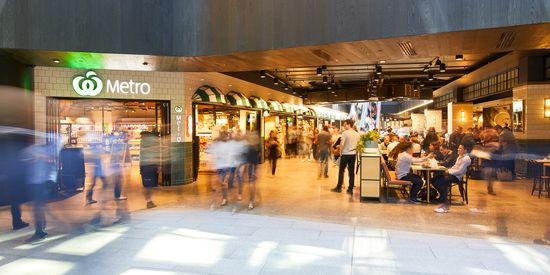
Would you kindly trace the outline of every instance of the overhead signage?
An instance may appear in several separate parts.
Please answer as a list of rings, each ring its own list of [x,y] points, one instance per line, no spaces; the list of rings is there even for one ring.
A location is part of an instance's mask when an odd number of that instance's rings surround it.
[[[131,79],[128,81],[106,79],[105,83],[94,71],[89,71],[83,75],[79,75],[73,78],[72,83],[73,90],[78,94],[82,96],[97,96],[105,89],[105,93],[110,94],[127,94],[148,95],[151,91],[151,87],[149,83],[145,82],[136,82]]]

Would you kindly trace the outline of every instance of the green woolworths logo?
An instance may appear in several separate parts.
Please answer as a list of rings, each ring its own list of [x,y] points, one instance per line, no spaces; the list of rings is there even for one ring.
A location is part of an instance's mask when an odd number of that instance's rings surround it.
[[[74,91],[78,94],[82,96],[96,96],[102,91],[103,87],[103,82],[97,75],[94,71],[89,71],[83,76],[77,76],[73,79],[72,84]]]
[[[100,79],[95,71],[89,71],[84,75],[80,75],[75,77],[72,82],[73,89],[78,94],[82,96],[96,96],[101,93],[105,85],[105,94],[118,94],[139,96],[140,95],[148,95],[151,91],[151,85],[146,82],[138,82],[131,79],[128,81],[114,80],[112,81],[108,79],[104,82],[101,78]]]

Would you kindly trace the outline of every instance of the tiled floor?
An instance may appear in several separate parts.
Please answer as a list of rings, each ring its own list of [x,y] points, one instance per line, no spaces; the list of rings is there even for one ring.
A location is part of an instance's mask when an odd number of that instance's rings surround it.
[[[133,212],[128,221],[90,231],[73,231],[64,235],[64,228],[51,228],[52,237],[36,244],[25,244],[21,241],[32,233],[31,229],[0,235],[0,274],[160,274],[414,274],[442,273],[449,274],[548,274],[550,270],[550,249],[544,246],[516,243],[499,239],[487,240],[394,230],[375,229],[366,227],[306,221],[302,220],[222,211],[194,210],[178,207]]]
[[[9,210],[3,206],[0,210],[0,274],[35,274],[39,271],[43,274],[119,274],[171,274],[175,271],[191,274],[217,273],[228,274],[283,273],[321,274],[408,273],[487,273],[491,271],[522,274],[550,272],[548,247],[532,245],[534,239],[550,238],[550,199],[530,195],[530,182],[526,180],[496,184],[497,196],[487,196],[483,181],[471,181],[469,206],[460,205],[457,197],[450,213],[438,215],[432,211],[435,205],[410,205],[393,199],[391,203],[359,202],[358,195],[337,194],[329,191],[335,184],[336,176],[332,166],[329,179],[316,180],[316,163],[293,160],[282,160],[275,176],[268,175],[266,164],[259,168],[257,207],[250,211],[246,208],[248,191],[246,187],[243,201],[236,201],[236,188],[231,190],[229,206],[220,207],[221,195],[213,177],[201,175],[199,182],[181,187],[160,188],[154,192],[158,209],[141,211],[145,207],[139,175],[134,169],[123,188],[130,200],[116,204],[112,199],[112,190],[97,188],[96,197],[101,203],[85,207],[83,194],[49,204],[48,217],[50,237],[45,243],[34,246],[22,244],[31,231],[9,232]],[[89,232],[87,224],[96,213],[102,212],[105,226],[114,221],[115,209],[130,214],[131,222]],[[25,205],[24,219],[31,220],[29,210]],[[217,191],[212,191],[208,184],[211,179]]]

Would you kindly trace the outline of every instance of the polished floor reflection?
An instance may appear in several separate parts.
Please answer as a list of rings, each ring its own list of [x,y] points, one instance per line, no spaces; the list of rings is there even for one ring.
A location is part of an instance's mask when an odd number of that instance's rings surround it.
[[[83,194],[49,203],[47,216],[49,236],[44,242],[26,245],[23,241],[32,234],[32,229],[10,231],[9,208],[0,207],[0,274],[160,274],[272,274],[276,273],[329,274],[362,274],[366,272],[469,273],[485,274],[490,271],[521,274],[550,272],[550,250],[549,246],[533,245],[535,239],[549,238],[550,226],[550,199],[530,195],[530,180],[496,184],[496,196],[487,196],[483,181],[470,181],[470,205],[462,205],[457,197],[448,214],[437,214],[432,211],[435,205],[410,205],[393,197],[390,203],[359,202],[358,195],[337,194],[329,191],[335,184],[336,176],[333,166],[328,179],[317,180],[316,163],[297,160],[281,160],[275,177],[267,174],[267,165],[260,166],[256,209],[247,210],[248,190],[245,186],[242,202],[237,200],[236,188],[231,190],[229,205],[219,206],[222,196],[213,176],[201,175],[199,182],[181,187],[158,188],[153,195],[158,208],[146,210],[138,173],[129,167],[124,188],[128,201],[114,202],[111,188],[97,187],[96,198],[100,203],[86,206]],[[100,213],[102,218],[99,227],[91,225],[90,221]],[[28,206],[24,206],[23,218],[32,222]]]
[[[550,249],[544,246],[516,243],[496,238],[487,240],[394,230],[375,229],[367,227],[307,221],[300,219],[275,217],[223,211],[191,210],[180,207],[170,207],[134,212],[129,220],[108,226],[62,234],[63,228],[50,228],[54,236],[36,244],[23,244],[21,240],[33,233],[30,229],[2,234],[0,241],[0,274],[246,274],[400,274],[415,273],[422,274],[435,273],[458,274],[546,274],[550,273]]]

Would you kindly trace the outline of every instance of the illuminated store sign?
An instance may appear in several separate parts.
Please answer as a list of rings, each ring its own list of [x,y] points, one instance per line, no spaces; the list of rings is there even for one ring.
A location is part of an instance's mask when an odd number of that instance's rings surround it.
[[[106,93],[119,94],[137,94],[148,95],[151,91],[151,87],[149,83],[143,82],[136,82],[130,79],[129,81],[114,80],[114,81],[107,79],[105,85],[104,84],[102,79],[93,71],[89,71],[84,75],[80,75],[73,78],[72,85],[75,92],[82,96],[96,96],[102,92],[104,87],[106,87]]]

